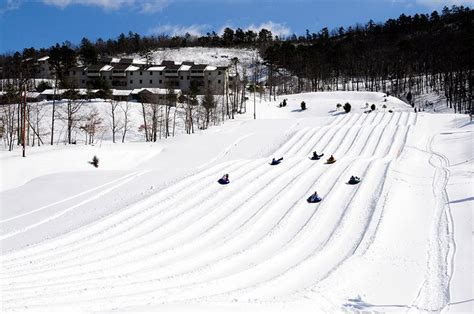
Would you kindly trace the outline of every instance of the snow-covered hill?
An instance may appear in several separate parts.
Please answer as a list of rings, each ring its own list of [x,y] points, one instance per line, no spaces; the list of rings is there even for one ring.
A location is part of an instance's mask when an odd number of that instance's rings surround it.
[[[400,100],[377,93],[337,92],[282,96],[275,102],[256,101],[257,120],[253,120],[253,102],[248,101],[246,114],[193,136],[184,135],[154,144],[139,143],[82,147],[32,150],[26,159],[19,158],[19,152],[1,154],[3,188],[11,181],[18,182],[1,192],[2,214],[0,222],[2,310],[161,311],[165,310],[206,311],[216,310],[317,311],[423,311],[469,311],[472,306],[472,196],[472,123],[463,115],[418,113]],[[308,159],[314,150],[337,159],[334,165]],[[93,153],[104,157],[98,170],[85,163]],[[323,199],[319,204],[308,204],[305,199],[316,190]],[[350,114],[336,109],[336,103],[353,105]],[[216,182],[226,172],[232,182],[224,187]],[[359,185],[346,184],[351,174],[363,178]],[[285,157],[279,166],[268,165],[272,157]],[[377,105],[376,111],[366,113],[366,103]],[[285,97],[289,106],[282,108],[277,106]],[[300,111],[300,101],[305,101],[308,109]],[[32,164],[48,170],[35,172]]]

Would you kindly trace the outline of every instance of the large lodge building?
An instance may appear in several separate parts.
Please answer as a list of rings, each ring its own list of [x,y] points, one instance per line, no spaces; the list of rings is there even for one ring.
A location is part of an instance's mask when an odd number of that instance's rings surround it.
[[[189,92],[192,82],[196,85],[200,94],[203,94],[209,88],[213,94],[225,94],[226,89],[231,89],[234,77],[229,75],[228,67],[219,67],[203,64],[196,64],[193,62],[182,62],[180,65],[172,61],[164,61],[160,64],[146,64],[140,63],[128,58],[106,58],[96,65],[83,65],[70,68],[66,73],[66,77],[71,86],[80,89],[90,88],[100,80],[107,81],[111,89],[124,90],[133,90],[145,88],[166,89],[170,88],[180,90],[184,93]],[[50,79],[54,76],[48,63],[48,56],[38,60],[39,64],[39,78]]]

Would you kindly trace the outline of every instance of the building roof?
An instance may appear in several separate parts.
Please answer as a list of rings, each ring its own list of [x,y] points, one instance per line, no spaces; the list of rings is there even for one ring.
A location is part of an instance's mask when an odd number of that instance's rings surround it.
[[[42,92],[40,93],[43,95],[52,95],[56,94],[57,95],[61,95],[68,90],[64,89],[56,89],[56,91],[53,89],[46,89]]]
[[[112,89],[111,92],[112,90],[112,95],[115,96],[129,96],[132,92],[132,90],[122,90]]]
[[[184,64],[180,66],[179,71],[188,71],[190,70],[192,66],[190,65],[186,65]]]
[[[104,65],[100,70],[101,71],[111,71],[115,66],[108,65]]]
[[[163,66],[152,66],[147,69],[145,70],[150,71],[162,71],[167,67]]]
[[[166,64],[166,66],[165,70],[178,71],[180,69],[181,65],[179,64]]]
[[[206,67],[208,65],[202,64],[196,64],[192,66],[191,69],[192,70],[199,70],[203,71]]]
[[[137,71],[143,68],[134,65],[130,65],[124,70],[127,71]]]
[[[141,88],[139,89],[135,89],[131,91],[131,94],[135,95],[140,93],[145,92],[151,93],[157,95],[164,95],[168,94],[169,89],[157,88]],[[180,94],[182,90],[178,89],[173,89],[174,93],[176,94]]]
[[[129,67],[131,65],[125,64],[115,64],[112,66],[112,70],[115,71],[126,71]]]
[[[42,93],[36,92],[27,92],[27,98],[38,98],[41,94]]]
[[[134,59],[132,58],[121,58],[120,61],[121,64],[128,64],[128,65],[133,63],[134,61]]]
[[[207,67],[206,65],[205,71],[213,71],[217,70],[217,67],[208,65]]]

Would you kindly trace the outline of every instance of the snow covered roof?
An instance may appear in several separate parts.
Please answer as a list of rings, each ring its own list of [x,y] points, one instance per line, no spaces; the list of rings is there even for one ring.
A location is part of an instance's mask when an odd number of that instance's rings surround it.
[[[189,71],[192,66],[190,65],[181,65],[179,69],[179,71]]]
[[[107,65],[103,66],[100,70],[101,71],[108,71],[112,70],[113,66],[109,65]]]
[[[168,89],[158,88],[141,88],[139,89],[135,89],[131,91],[131,94],[138,94],[144,91],[146,91],[156,95],[163,95],[167,94],[169,90]],[[180,94],[182,90],[178,89],[173,89],[174,93],[176,94]]]
[[[64,93],[65,91],[66,93],[66,89],[56,89],[56,91],[53,89],[46,89],[40,94],[45,95],[60,95]]]
[[[217,67],[208,65],[204,70],[207,71],[213,71],[217,70]]]
[[[141,68],[133,65],[131,65],[129,66],[124,70],[127,71],[136,71],[140,69]]]
[[[129,96],[132,92],[132,90],[122,90],[112,89],[112,95],[115,96]]]
[[[45,61],[49,59],[51,57],[47,56],[44,56],[46,57],[39,58],[38,61]]]
[[[36,92],[27,92],[27,98],[38,98],[41,94],[42,93]]]
[[[167,67],[163,66],[153,66],[151,67],[150,67],[146,70],[149,71],[162,71]]]
[[[55,92],[54,89],[45,89],[42,93],[41,91],[41,95],[52,95],[56,94],[57,95],[61,95],[68,91],[68,89],[57,89],[55,94]],[[89,89],[75,89],[75,91],[77,91],[79,95],[87,95],[88,91],[92,93],[95,93],[99,91],[99,89],[87,90]]]

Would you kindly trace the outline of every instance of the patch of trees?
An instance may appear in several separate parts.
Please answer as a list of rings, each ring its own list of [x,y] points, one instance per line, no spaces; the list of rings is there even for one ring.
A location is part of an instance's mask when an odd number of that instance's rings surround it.
[[[376,23],[371,20],[366,24],[337,29],[331,32],[325,27],[318,33],[307,33],[306,37],[273,43],[264,51],[263,56],[270,73],[268,83],[270,91],[276,89],[284,93],[293,92],[335,90],[354,90],[383,91],[405,99],[409,102],[416,101],[418,95],[434,92],[445,96],[449,107],[457,112],[472,113],[473,58],[472,53],[474,46],[474,12],[468,8],[454,6],[450,9],[445,7],[440,15],[436,10],[430,14],[401,15],[396,19],[390,19],[383,23]],[[289,79],[293,82],[290,90],[284,85]],[[283,69],[290,71],[290,76],[285,74]],[[417,106],[425,105],[417,102]]]

